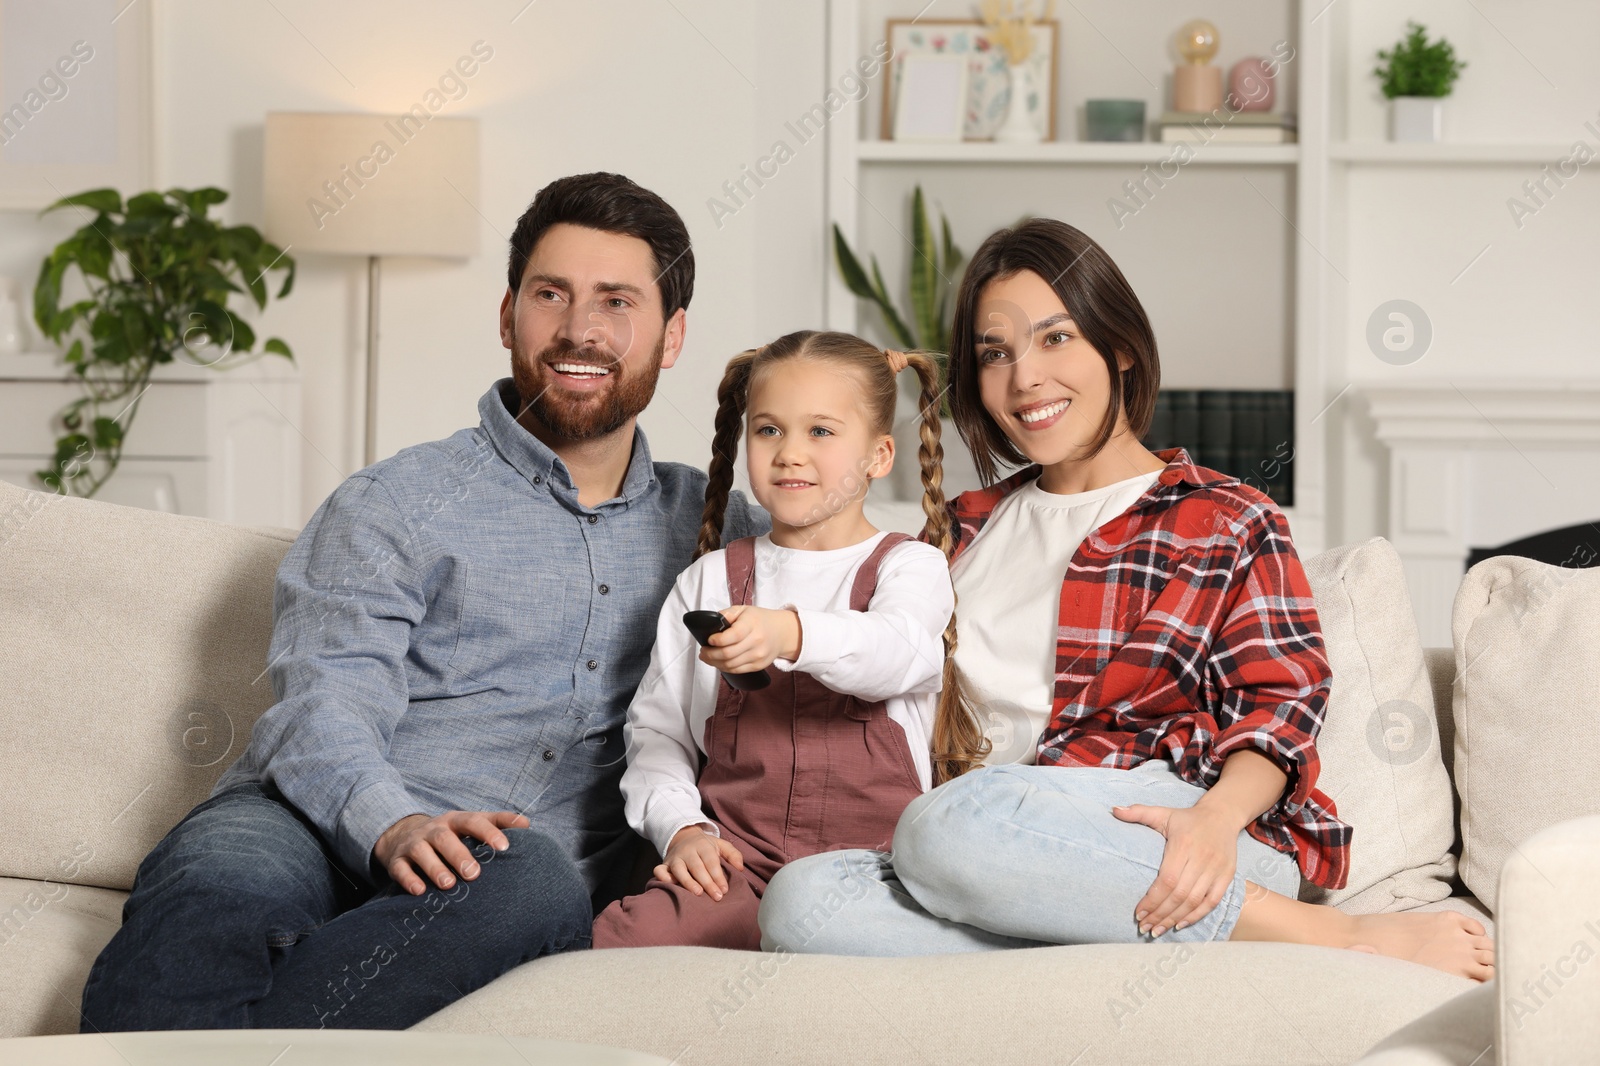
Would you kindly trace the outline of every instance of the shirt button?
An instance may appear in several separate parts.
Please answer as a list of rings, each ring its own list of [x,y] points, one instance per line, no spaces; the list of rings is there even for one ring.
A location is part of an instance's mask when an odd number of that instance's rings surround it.
[[[588,523],[593,524],[598,521],[599,516],[595,514],[591,514],[587,516]]]
[[[543,759],[547,761],[554,759],[556,754],[553,750],[547,749],[542,752]]]
[[[536,474],[533,479],[534,484],[542,484],[542,476]]]
[[[599,664],[598,664],[597,660],[591,659],[587,661],[586,665],[589,670],[593,671],[597,669]]]
[[[598,589],[601,594],[604,595],[609,593],[609,585],[605,584],[600,584]]]

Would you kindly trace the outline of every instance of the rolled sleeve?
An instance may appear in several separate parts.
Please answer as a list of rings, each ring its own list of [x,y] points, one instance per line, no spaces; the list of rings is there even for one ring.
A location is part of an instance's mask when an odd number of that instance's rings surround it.
[[[1286,820],[1296,814],[1311,796],[1319,771],[1315,742],[1324,717],[1331,688],[1331,674],[1308,580],[1289,540],[1281,514],[1272,512],[1261,536],[1252,539],[1247,556],[1239,565],[1224,621],[1213,639],[1208,667],[1220,695],[1216,734],[1200,768],[1208,786],[1220,776],[1222,764],[1233,752],[1250,748],[1270,758],[1288,777],[1283,795],[1262,817]]]

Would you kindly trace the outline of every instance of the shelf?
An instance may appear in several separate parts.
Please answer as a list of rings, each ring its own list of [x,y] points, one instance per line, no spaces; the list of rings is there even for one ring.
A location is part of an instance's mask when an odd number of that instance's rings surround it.
[[[863,163],[1037,164],[1041,165],[1080,164],[1136,165],[1163,162],[1174,158],[1175,144],[1158,142],[1047,142],[1035,144],[1006,144],[983,141],[948,143],[930,143],[863,140],[856,143],[857,159]],[[1192,155],[1183,165],[1291,165],[1300,161],[1299,145],[1212,145],[1191,149]]]
[[[1453,164],[1512,165],[1550,163],[1567,158],[1571,153],[1570,147],[1540,143],[1497,143],[1443,142],[1421,143],[1371,142],[1335,142],[1330,145],[1329,156],[1334,161],[1375,165]]]

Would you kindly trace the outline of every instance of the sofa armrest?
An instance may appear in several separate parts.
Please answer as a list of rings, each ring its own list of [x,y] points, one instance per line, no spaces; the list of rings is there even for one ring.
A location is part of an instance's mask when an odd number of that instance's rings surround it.
[[[1568,820],[1543,830],[1515,848],[1502,869],[1498,888],[1497,933],[1498,1036],[1501,1066],[1542,1066],[1589,1061],[1600,1043],[1600,883],[1600,814]]]

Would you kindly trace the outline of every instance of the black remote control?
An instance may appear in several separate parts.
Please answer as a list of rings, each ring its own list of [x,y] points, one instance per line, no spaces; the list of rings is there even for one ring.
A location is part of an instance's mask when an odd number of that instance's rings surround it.
[[[709,646],[709,636],[729,628],[731,624],[719,611],[707,610],[686,611],[682,620],[701,646]],[[764,670],[740,673],[719,672],[732,688],[743,691],[754,691],[768,687],[771,683],[770,670]]]

